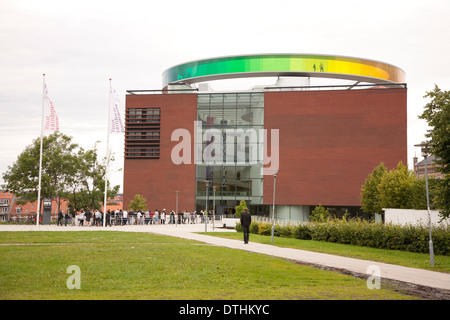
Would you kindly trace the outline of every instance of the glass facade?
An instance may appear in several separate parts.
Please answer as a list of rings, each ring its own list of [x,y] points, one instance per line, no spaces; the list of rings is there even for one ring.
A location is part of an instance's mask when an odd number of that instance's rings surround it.
[[[208,208],[212,209],[214,199],[217,214],[227,213],[238,204],[240,200],[245,200],[248,205],[262,205],[263,197],[262,154],[260,149],[264,142],[260,140],[259,129],[264,129],[264,93],[246,93],[199,93],[197,101],[197,120],[201,127],[201,139],[197,139],[197,149],[202,150],[203,160],[196,165],[196,196],[197,208],[204,209],[206,204],[206,193],[208,189]],[[213,163],[207,161],[209,156],[215,159]]]

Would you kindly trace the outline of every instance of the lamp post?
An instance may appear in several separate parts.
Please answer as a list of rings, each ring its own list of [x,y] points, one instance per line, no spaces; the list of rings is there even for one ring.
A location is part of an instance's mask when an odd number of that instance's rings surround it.
[[[213,186],[213,232],[215,229],[215,196],[216,186]]]
[[[206,206],[204,214],[205,228],[205,232],[207,232],[207,220],[208,214],[207,216],[208,210],[207,212],[208,208],[208,195],[209,191],[208,193],[209,183],[210,182],[209,180],[205,180],[206,190]]]
[[[271,241],[273,244],[274,238],[274,220],[275,206],[275,202],[276,184],[276,178],[278,171],[279,170],[274,170],[274,178],[273,195],[273,204],[272,221],[271,237]]]
[[[431,217],[430,213],[429,194],[428,184],[427,163],[427,158],[429,154],[429,143],[425,142],[422,143],[414,146],[419,147],[421,147],[422,156],[424,157],[425,171],[426,190],[427,204],[428,219],[429,225],[429,242],[430,262],[430,266],[434,267],[434,252],[432,239],[431,228]]]
[[[175,225],[177,226],[177,222],[178,208],[178,195],[179,191],[175,191],[176,193],[176,209],[174,217],[175,221]]]

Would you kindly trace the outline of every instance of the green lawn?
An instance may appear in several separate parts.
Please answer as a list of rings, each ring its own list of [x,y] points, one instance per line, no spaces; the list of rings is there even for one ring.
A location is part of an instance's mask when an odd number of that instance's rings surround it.
[[[271,237],[254,234],[250,234],[250,241],[278,246],[318,252],[338,255],[360,259],[375,261],[385,263],[395,264],[410,267],[419,268],[442,272],[450,272],[450,256],[435,255],[434,259],[435,263],[435,267],[430,267],[429,254],[416,253],[396,250],[388,250],[365,247],[321,241],[307,240],[301,240],[290,238],[275,237],[272,244]],[[243,236],[242,232],[210,232],[206,234],[221,237],[242,240]]]
[[[213,246],[193,241],[145,233],[132,233],[107,231],[71,232],[0,232],[0,299],[159,299],[224,299],[228,300],[271,299],[279,300],[292,299],[407,299],[414,298],[394,291],[386,285],[382,285],[381,290],[371,290],[367,288],[366,281],[348,276],[303,265],[264,255],[251,253],[244,251]],[[68,290],[66,282],[70,275],[66,269],[72,265],[79,266],[81,273],[81,289]],[[255,236],[251,236],[251,240],[255,240]]]

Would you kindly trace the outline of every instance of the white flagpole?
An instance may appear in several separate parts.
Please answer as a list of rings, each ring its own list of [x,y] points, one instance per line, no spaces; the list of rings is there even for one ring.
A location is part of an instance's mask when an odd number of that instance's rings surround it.
[[[40,157],[39,168],[38,189],[38,196],[37,211],[36,222],[36,226],[39,226],[40,213],[41,205],[41,184],[42,164],[43,142],[44,120],[44,114],[45,94],[46,96],[45,87],[45,74],[43,74],[43,88],[42,109],[41,129],[40,144]]]
[[[105,169],[105,181],[104,202],[103,223],[103,227],[107,226],[106,225],[106,219],[107,199],[107,192],[108,178],[108,174],[109,158],[110,160],[109,153],[109,145],[110,129],[111,123],[110,119],[111,103],[111,89],[112,91],[111,83],[111,79],[109,79],[110,83],[109,88],[109,96],[108,111],[107,140],[106,162]]]

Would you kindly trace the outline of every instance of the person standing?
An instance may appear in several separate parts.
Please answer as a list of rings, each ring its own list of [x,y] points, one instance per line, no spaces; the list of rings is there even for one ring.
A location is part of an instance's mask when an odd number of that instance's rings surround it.
[[[249,212],[248,213],[247,208],[244,208],[244,210],[242,214],[241,213],[240,221],[243,229],[244,243],[247,244],[249,240],[249,232],[251,221],[251,216]]]
[[[166,212],[164,208],[163,211],[161,213],[161,218],[160,216],[161,220],[161,224],[165,224],[166,216]]]
[[[75,210],[74,208],[71,212],[71,220],[72,226],[75,226],[76,224],[76,217],[77,215]]]
[[[141,222],[141,219],[142,215],[140,210],[138,210],[136,214],[136,223],[138,226]]]
[[[65,226],[67,226],[68,221],[69,223],[70,218],[69,214],[69,210],[68,209],[64,216],[65,222]]]
[[[119,210],[120,209],[116,209],[116,211],[114,213],[114,217],[113,222],[114,220],[115,225],[118,225],[119,217],[121,217],[122,211],[121,213],[121,209]]]
[[[154,215],[154,224],[158,224],[159,213],[158,209],[156,209]]]
[[[107,212],[105,218],[105,227],[109,225],[111,228],[111,214],[110,210],[107,210]]]
[[[61,227],[63,222],[62,221],[64,217],[62,212],[61,209],[58,213],[58,217],[57,224],[58,226],[61,225]]]
[[[144,215],[145,219],[145,224],[147,225],[149,224],[150,216],[150,212],[147,210]]]
[[[95,213],[96,219],[96,226],[102,226],[102,212],[101,212],[98,210],[96,210],[96,215]]]
[[[88,210],[85,215],[86,226],[90,226],[89,227],[91,226],[91,221],[92,213],[88,208]]]
[[[123,219],[123,225],[126,225],[127,224],[128,212],[125,210],[124,209],[122,213],[123,217],[122,215]]]
[[[78,217],[79,226],[83,226],[84,225],[85,215],[84,211],[82,209]]]
[[[150,214],[150,224],[154,224],[154,211],[151,211]]]
[[[96,210],[94,214],[95,218],[94,219],[94,225],[96,226],[100,226],[102,225],[101,212],[98,210]]]
[[[175,217],[174,219],[175,214],[173,210],[172,210],[169,215],[169,224],[175,224]]]
[[[201,219],[200,223],[203,223],[204,221],[204,214],[203,210],[200,210],[200,214],[199,212],[200,216],[200,220]]]

